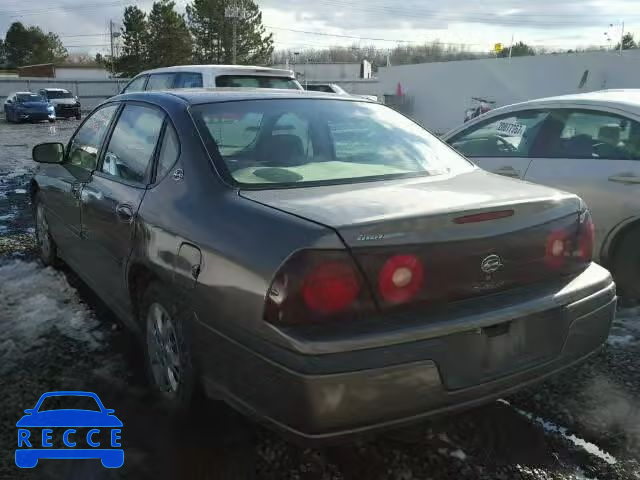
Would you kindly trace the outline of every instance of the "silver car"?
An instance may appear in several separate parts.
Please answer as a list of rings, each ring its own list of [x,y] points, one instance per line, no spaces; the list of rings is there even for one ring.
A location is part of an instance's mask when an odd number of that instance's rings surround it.
[[[577,194],[585,200],[591,210],[595,226],[596,246],[595,255],[597,260],[613,272],[621,292],[629,298],[640,298],[640,90],[608,90],[535,100],[499,108],[479,117],[448,133],[443,138],[452,146],[486,170],[503,175],[551,186]]]

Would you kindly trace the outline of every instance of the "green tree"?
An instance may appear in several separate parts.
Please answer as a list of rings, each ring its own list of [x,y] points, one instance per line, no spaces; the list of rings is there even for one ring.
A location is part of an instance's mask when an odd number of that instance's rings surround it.
[[[233,22],[236,21],[236,63],[243,64],[259,64],[268,62],[274,50],[273,34],[267,34],[262,21],[262,14],[257,4],[252,0],[194,0],[186,8],[189,27],[194,39],[194,58],[198,63],[228,64],[233,62]],[[232,6],[237,7],[240,14],[236,19],[225,18],[225,9]]]
[[[627,33],[623,35],[622,40],[622,49],[624,50],[638,48],[638,44],[635,42],[634,37],[632,33]],[[615,48],[615,50],[619,50],[620,48],[620,43],[619,41]]]
[[[121,75],[125,77],[130,77],[135,75],[148,67],[148,49],[149,35],[147,29],[147,23],[146,14],[136,6],[127,6],[124,11],[122,32],[123,46],[123,53],[119,59],[116,68]],[[106,63],[107,59],[101,56],[101,61]]]
[[[192,40],[183,15],[178,14],[175,10],[175,2],[168,0],[161,0],[154,3],[147,22],[149,35],[148,42],[148,62],[150,67],[157,67],[186,64],[191,63],[192,53]]]
[[[6,64],[6,55],[4,45],[4,40],[0,38],[0,66],[5,66]]]
[[[4,41],[7,64],[12,67],[16,67],[25,65],[43,63],[55,63],[68,58],[68,53],[57,35],[50,32],[46,34],[38,27],[32,26],[27,28],[20,22],[15,22],[9,27]]]
[[[511,47],[511,57],[526,56],[532,56],[536,54],[533,48],[521,41]],[[497,56],[502,58],[509,57],[509,52],[510,48],[504,48]]]

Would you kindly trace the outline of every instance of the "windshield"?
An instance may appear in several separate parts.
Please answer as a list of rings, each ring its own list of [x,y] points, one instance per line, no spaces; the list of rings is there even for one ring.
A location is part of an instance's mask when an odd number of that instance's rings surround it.
[[[222,160],[224,168],[235,183],[247,185],[279,185],[340,182],[362,180],[387,179],[410,176],[432,176],[471,170],[473,166],[421,127],[388,107],[377,104],[336,100],[298,99],[245,101],[200,105],[191,110],[202,135],[207,139],[213,157]]]
[[[299,90],[300,88],[299,84],[295,79],[287,77],[278,77],[259,75],[223,75],[216,77],[216,86],[221,88],[226,87],[259,88],[292,89]]]
[[[69,98],[73,98],[73,96],[70,92],[66,91],[47,91],[47,97],[50,99],[58,99]]]
[[[74,409],[94,411],[101,411],[100,407],[93,397],[84,395],[55,395],[44,398],[38,410],[39,412],[66,409]]]
[[[44,98],[39,95],[35,94],[17,94],[16,97],[18,102],[40,102],[44,101]]]

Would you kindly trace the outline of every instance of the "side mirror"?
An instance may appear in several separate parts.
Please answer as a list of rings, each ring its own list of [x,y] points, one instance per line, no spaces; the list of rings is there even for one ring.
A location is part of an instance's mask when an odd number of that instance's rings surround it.
[[[35,146],[32,151],[33,160],[39,163],[46,163],[51,164],[62,163],[64,155],[64,145],[61,143],[52,143],[42,143]]]

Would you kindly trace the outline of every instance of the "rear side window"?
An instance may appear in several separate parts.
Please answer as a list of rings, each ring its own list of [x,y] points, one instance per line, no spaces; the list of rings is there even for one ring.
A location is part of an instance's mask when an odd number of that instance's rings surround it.
[[[119,105],[108,105],[94,112],[84,123],[79,129],[69,145],[67,162],[72,165],[87,170],[91,171],[95,169],[97,165],[97,156],[112,119]]]
[[[203,87],[202,74],[198,73],[186,72],[182,72],[177,74],[176,80],[173,88],[199,88]]]
[[[130,82],[128,86],[122,91],[128,93],[141,91],[144,89],[144,85],[147,78],[147,77],[148,76],[144,75],[137,78]]]
[[[222,75],[217,77],[216,78],[216,86],[221,88],[230,87],[253,88],[265,88],[288,89],[299,89],[295,80],[287,77],[277,77],[254,75]]]
[[[164,119],[164,114],[154,108],[138,105],[126,105],[116,124],[103,158],[102,167],[102,172],[117,178],[131,182],[144,183],[145,175],[152,159]]]
[[[457,150],[468,157],[528,157],[540,130],[548,113],[540,110],[529,110],[507,114],[497,118],[492,118],[471,127],[456,135],[449,143]]]
[[[159,74],[153,74],[149,76],[149,80],[146,86],[146,91],[164,90],[173,88],[173,85],[176,74],[174,73],[161,73]]]
[[[170,171],[177,160],[179,153],[179,144],[176,132],[172,125],[168,123],[164,134],[163,141],[159,154],[156,175],[156,181],[158,181],[165,177],[169,171]]]
[[[308,85],[305,90],[312,91],[322,92],[329,93],[333,93],[333,91],[330,86],[324,85]]]
[[[542,156],[549,158],[602,159],[623,160],[640,159],[640,123],[610,113],[584,110],[553,110],[546,129],[548,132],[542,145]]]

